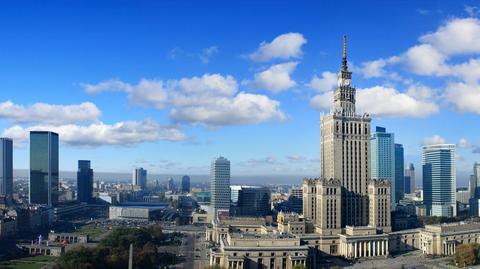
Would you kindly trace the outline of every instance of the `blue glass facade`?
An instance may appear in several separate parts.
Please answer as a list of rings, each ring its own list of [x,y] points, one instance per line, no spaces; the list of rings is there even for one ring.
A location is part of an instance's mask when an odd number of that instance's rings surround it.
[[[447,144],[443,144],[439,145],[423,146],[422,166],[423,170],[423,182],[424,202],[427,211],[427,215],[433,216],[456,217],[456,172],[455,149],[455,145]]]
[[[404,199],[405,187],[404,166],[404,149],[402,144],[395,144],[395,197],[396,201],[394,201],[398,204],[400,200]]]
[[[7,138],[0,138],[0,195],[13,195],[13,143],[11,139]]]
[[[77,200],[81,202],[92,203],[93,183],[93,171],[91,168],[91,162],[88,160],[78,160],[77,181]]]
[[[56,133],[45,131],[30,131],[30,173],[29,200],[31,204],[40,204],[53,205],[58,202],[59,182],[59,137]]]
[[[391,185],[391,198],[392,208],[394,208],[396,199],[395,168],[395,152],[394,133],[387,133],[385,128],[376,126],[376,131],[373,135],[371,139],[371,179],[385,179],[390,181]]]

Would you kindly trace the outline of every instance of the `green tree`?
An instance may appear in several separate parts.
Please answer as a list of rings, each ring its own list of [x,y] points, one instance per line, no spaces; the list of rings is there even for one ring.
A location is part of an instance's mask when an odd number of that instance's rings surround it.
[[[457,245],[454,257],[455,261],[458,266],[464,267],[468,266],[475,265],[477,261],[477,259],[475,251],[473,244],[463,244],[458,246]]]

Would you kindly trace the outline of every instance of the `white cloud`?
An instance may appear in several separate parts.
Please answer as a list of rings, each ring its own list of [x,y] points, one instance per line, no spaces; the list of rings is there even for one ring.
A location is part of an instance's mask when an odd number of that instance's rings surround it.
[[[480,85],[471,85],[461,82],[456,83],[449,83],[446,88],[444,95],[445,99],[452,103],[457,111],[462,112],[469,112],[480,113]]]
[[[466,139],[465,138],[461,138],[457,144],[458,147],[460,148],[467,149],[465,148],[470,148],[474,145],[472,144]]]
[[[199,57],[202,63],[207,64],[210,62],[210,58],[214,55],[218,53],[218,51],[219,51],[217,46],[213,46],[203,49],[199,55]]]
[[[321,92],[325,92],[333,90],[337,84],[338,79],[338,75],[336,73],[325,71],[326,72],[322,72],[321,77],[319,77],[315,74],[312,79],[308,85],[311,88],[317,90]]]
[[[104,145],[117,145],[121,146],[138,144],[145,142],[155,142],[163,140],[168,141],[177,141],[184,140],[185,136],[178,128],[171,126],[165,126],[149,119],[142,121],[125,121],[116,123],[111,125],[100,122],[90,124],[85,126],[72,124],[60,125],[38,125],[27,127],[16,125],[4,130],[3,135],[7,137],[12,137],[16,144],[28,141],[30,131],[35,130],[45,130],[57,132],[61,141],[67,145],[85,147],[94,147]]]
[[[96,105],[90,102],[85,102],[80,104],[70,105],[58,105],[42,103],[37,103],[27,106],[16,104],[10,101],[0,103],[0,117],[7,120],[12,123],[19,124],[33,123],[38,124],[63,124],[83,122],[90,122],[95,121],[100,117],[101,112]]]
[[[275,165],[279,164],[278,159],[277,161],[276,157],[270,156],[267,157],[258,159],[251,159],[238,163],[242,166],[247,166],[254,167],[268,165]]]
[[[168,108],[170,117],[177,122],[185,122],[196,123],[214,126],[246,124],[255,123],[270,120],[284,120],[285,116],[280,109],[280,102],[263,95],[238,92],[238,83],[231,75],[223,76],[219,74],[205,74],[200,77],[183,78],[178,80],[170,80],[166,81],[142,79],[139,84],[133,85],[120,81],[115,81],[114,85],[120,85],[124,92],[128,92],[128,99],[134,103],[146,105],[159,109]],[[83,84],[86,90],[92,92],[114,90],[106,86],[105,82],[94,85]],[[99,88],[102,90],[90,90]]]
[[[432,46],[428,44],[421,44],[413,47],[407,50],[407,51],[404,55],[404,60],[409,68],[409,70],[416,74],[423,75],[432,75],[441,74],[446,72],[445,67],[445,56],[438,51]]]
[[[372,88],[357,89],[357,101],[356,105],[357,109],[357,113],[368,113],[374,116],[381,117],[424,117],[437,112],[439,108],[436,104],[430,101],[417,98],[415,98],[405,93],[400,92],[393,88],[381,86],[370,87]],[[331,91],[324,94],[318,95],[312,98],[311,105],[318,110],[328,111],[333,104],[333,92]]]
[[[167,56],[170,59],[175,60],[175,59],[183,57],[191,59],[199,59],[203,64],[207,64],[209,63],[211,58],[219,52],[219,50],[217,46],[211,46],[201,50],[201,51],[197,53],[191,52],[186,51],[179,47],[176,47],[171,50],[170,51]]]
[[[434,32],[421,36],[419,40],[423,43],[430,44],[438,50],[447,55],[474,53],[480,53],[480,21],[476,18],[456,18],[446,22],[445,24],[441,26]]]
[[[438,135],[432,135],[434,136],[424,138],[422,142],[422,144],[423,146],[439,144],[445,144],[446,142],[445,138],[442,137]]]
[[[291,79],[290,75],[294,70],[298,63],[299,62],[289,62],[285,63],[273,65],[269,68],[259,73],[255,74],[254,82],[254,86],[262,89],[266,89],[271,91],[277,93],[296,86],[296,82]]]
[[[329,91],[315,96],[310,100],[310,106],[319,111],[328,111],[332,108],[333,102],[333,91]]]
[[[248,56],[251,60],[259,62],[268,61],[274,59],[283,59],[300,58],[303,53],[301,49],[302,47],[307,41],[302,34],[298,33],[287,33],[276,37],[272,42],[268,43],[264,41],[260,44],[259,48]]]
[[[479,15],[480,14],[480,10],[479,7],[474,6],[470,6],[466,5],[464,8],[465,12],[471,17],[474,17]]]
[[[183,107],[174,107],[170,112],[171,117],[176,121],[182,122],[199,123],[213,126],[234,125],[258,123],[269,120],[276,120],[283,121],[286,117],[280,109],[280,102],[271,99],[264,95],[252,94],[241,92],[233,98],[216,98],[214,104],[202,105],[195,105]]]
[[[387,65],[398,63],[400,61],[400,57],[397,56],[393,56],[387,59],[381,59],[370,61],[369,61],[362,63],[362,68],[361,66],[360,71],[366,78],[381,77],[394,74],[391,72],[387,73],[384,69]]]

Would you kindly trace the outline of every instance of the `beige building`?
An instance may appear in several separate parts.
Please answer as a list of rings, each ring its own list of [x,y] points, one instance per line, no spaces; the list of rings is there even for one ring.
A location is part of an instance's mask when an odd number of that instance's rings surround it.
[[[307,221],[303,216],[296,213],[289,213],[279,212],[277,216],[277,220],[278,230],[281,233],[298,234],[303,235],[301,234],[312,233],[313,231],[313,224],[311,221]]]
[[[303,265],[308,267],[309,247],[302,244],[300,237],[290,233],[281,233],[276,229],[266,224],[265,220],[261,218],[233,217],[227,217],[219,219],[217,218],[207,230],[206,236],[208,240],[216,245],[210,251],[210,265],[217,265],[227,268],[262,268],[269,269],[284,268],[289,269],[296,265]]]
[[[382,232],[387,233],[391,232],[391,191],[390,182],[386,180],[370,180],[368,184],[369,210],[369,225],[378,229],[382,230]]]
[[[340,212],[342,220],[342,228],[347,225],[360,226],[364,226],[368,224],[368,203],[367,182],[370,176],[370,123],[371,119],[368,114],[358,115],[355,108],[356,96],[356,89],[351,85],[352,73],[348,70],[346,54],[346,40],[344,37],[344,46],[342,66],[338,78],[338,86],[334,96],[333,110],[327,115],[322,116],[320,125],[321,133],[320,141],[321,177],[329,179],[331,178],[340,180],[344,191],[342,195],[343,204]],[[316,216],[322,218],[324,216]]]
[[[300,238],[294,235],[288,234],[266,234],[244,233],[229,233],[226,237],[221,239],[219,246],[210,250],[210,265],[217,265],[227,268],[257,268],[272,269],[281,268],[290,269],[297,265],[308,266],[309,247],[305,245],[301,245]]]

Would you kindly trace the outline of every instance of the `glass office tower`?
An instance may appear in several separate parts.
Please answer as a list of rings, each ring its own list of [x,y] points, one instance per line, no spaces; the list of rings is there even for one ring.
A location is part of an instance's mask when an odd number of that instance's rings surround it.
[[[395,144],[395,194],[396,204],[398,204],[400,200],[404,199],[405,187],[404,165],[404,149],[402,144]]]
[[[427,215],[431,216],[454,217],[456,216],[456,170],[455,149],[455,145],[451,144],[440,144],[436,145],[423,146],[422,164],[423,172],[423,187],[424,203],[426,207]]]
[[[90,160],[78,160],[77,183],[77,200],[81,202],[92,203],[93,183],[93,169],[91,169],[91,164]]]
[[[51,206],[58,202],[59,182],[59,137],[57,133],[46,131],[30,131],[30,175],[29,198],[30,204],[42,204]]]
[[[395,171],[395,152],[394,133],[387,133],[385,128],[377,126],[376,131],[372,136],[370,146],[371,144],[371,179],[382,179],[389,180],[391,184],[391,208],[394,209],[397,201],[396,196]]]
[[[11,139],[7,138],[0,138],[0,195],[13,195],[13,143]]]

